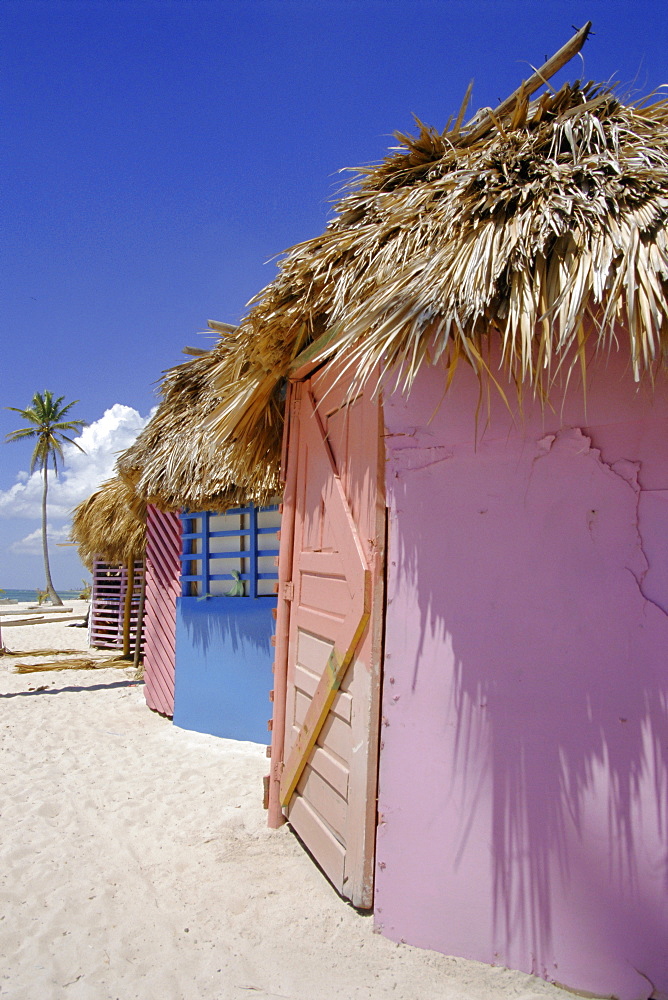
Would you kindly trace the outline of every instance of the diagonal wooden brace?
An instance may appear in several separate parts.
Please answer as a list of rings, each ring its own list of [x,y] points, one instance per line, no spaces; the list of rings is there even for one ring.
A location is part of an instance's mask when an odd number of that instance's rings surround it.
[[[325,668],[312,699],[294,746],[285,765],[281,779],[280,794],[281,805],[284,809],[289,802],[307,763],[308,757],[316,742],[332,704],[350,664],[356,647],[364,632],[370,617],[369,610],[365,608],[347,651],[342,657],[335,648],[331,652]],[[365,592],[369,592],[370,574],[365,570]]]

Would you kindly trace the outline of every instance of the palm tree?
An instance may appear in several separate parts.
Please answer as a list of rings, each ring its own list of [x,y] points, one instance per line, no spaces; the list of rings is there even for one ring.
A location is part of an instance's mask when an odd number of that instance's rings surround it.
[[[79,432],[87,423],[82,420],[63,420],[77,400],[63,406],[63,395],[55,400],[51,392],[46,391],[42,394],[35,393],[30,406],[25,409],[6,407],[19,414],[30,425],[6,434],[6,441],[14,441],[31,438],[36,440],[30,467],[31,474],[38,468],[43,474],[42,509],[42,537],[46,584],[46,588],[52,603],[62,607],[62,602],[53,585],[50,571],[47,538],[47,509],[48,471],[49,461],[53,462],[54,474],[58,474],[57,459],[63,459],[62,442],[67,442],[84,451],[68,434]]]

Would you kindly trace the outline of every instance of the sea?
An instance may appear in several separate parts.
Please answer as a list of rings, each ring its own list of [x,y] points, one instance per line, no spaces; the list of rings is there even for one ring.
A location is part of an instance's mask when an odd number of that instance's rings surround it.
[[[37,590],[12,589],[6,588],[0,591],[0,601],[5,600],[14,600],[20,602],[38,603]],[[81,590],[72,591],[68,590],[58,590],[59,597],[64,600],[69,600],[78,599],[81,592]]]

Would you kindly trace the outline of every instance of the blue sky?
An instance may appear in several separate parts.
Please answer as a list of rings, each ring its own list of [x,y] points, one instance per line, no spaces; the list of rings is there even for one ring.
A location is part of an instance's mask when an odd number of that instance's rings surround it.
[[[67,532],[67,505],[90,492],[152,408],[161,371],[183,360],[182,346],[199,343],[208,318],[237,322],[251,297],[273,278],[277,253],[323,230],[345,169],[377,161],[393,143],[392,131],[412,129],[412,114],[441,129],[458,107],[469,80],[475,79],[471,109],[498,103],[589,18],[594,32],[583,51],[558,78],[613,79],[638,96],[668,81],[668,5],[662,0],[152,0],[3,0],[0,18],[0,102],[2,109],[0,232],[0,438],[19,424],[4,406],[27,406],[34,392],[46,389],[80,402],[73,412],[96,426],[89,433],[90,462],[70,467],[53,513],[55,541]],[[31,537],[39,527],[33,487],[27,480],[28,446],[0,443],[0,586],[41,586],[41,560]],[[73,551],[59,548],[53,554],[55,586],[76,585],[84,574]]]

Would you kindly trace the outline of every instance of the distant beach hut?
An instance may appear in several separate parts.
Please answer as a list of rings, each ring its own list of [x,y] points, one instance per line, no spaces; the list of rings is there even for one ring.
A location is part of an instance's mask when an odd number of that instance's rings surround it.
[[[74,511],[72,533],[82,560],[93,571],[93,590],[91,604],[90,641],[93,646],[122,650],[127,657],[133,649],[135,662],[142,658],[145,696],[149,707],[168,716],[173,715],[175,640],[175,604],[179,586],[180,568],[178,557],[180,522],[179,517],[146,506],[127,483],[118,477],[104,484]],[[136,637],[138,628],[141,634],[141,647],[137,650]]]
[[[175,636],[172,711],[174,722],[182,727],[236,739],[262,741],[267,739],[268,698],[272,683],[272,638],[276,596],[279,511],[277,503],[269,503],[279,486],[277,475],[255,474],[250,488],[231,475],[224,449],[212,449],[202,430],[206,418],[219,404],[211,390],[212,376],[227,350],[225,339],[236,328],[211,322],[221,341],[210,351],[186,349],[196,357],[165,373],[161,391],[163,397],[157,412],[132,447],[121,456],[117,468],[148,505],[147,551],[153,551],[158,519],[170,518],[169,530],[160,531],[161,564],[169,567],[169,608]]]
[[[286,481],[281,541],[269,822],[288,820],[340,893],[360,907],[374,906],[377,929],[396,940],[531,972],[588,994],[634,999],[668,995],[668,577],[664,548],[668,532],[668,197],[668,102],[623,103],[608,86],[569,84],[531,96],[556,67],[552,61],[494,111],[483,109],[464,126],[464,107],[442,134],[422,125],[378,166],[366,170],[323,234],[293,249],[238,331],[217,373],[218,406],[206,418],[206,434],[228,450],[228,464],[249,475],[258,455]],[[276,442],[278,414],[286,417],[282,458]],[[585,40],[586,27],[561,62]]]
[[[144,509],[135,507],[132,494],[125,483],[117,478],[105,483],[73,511],[72,540],[76,543],[80,557],[93,576],[89,629],[90,644],[102,648],[119,649],[126,655],[136,648],[138,624],[141,632],[141,613],[144,573],[145,532]]]

